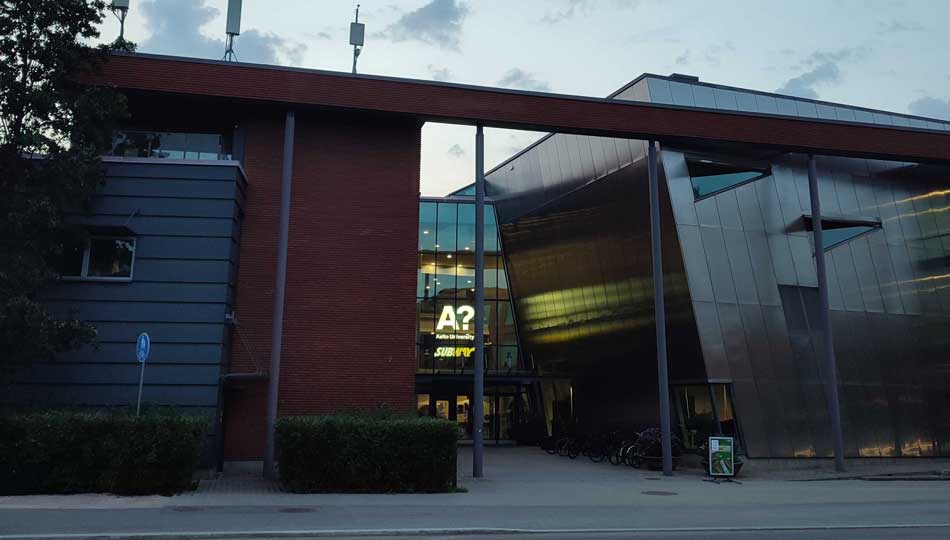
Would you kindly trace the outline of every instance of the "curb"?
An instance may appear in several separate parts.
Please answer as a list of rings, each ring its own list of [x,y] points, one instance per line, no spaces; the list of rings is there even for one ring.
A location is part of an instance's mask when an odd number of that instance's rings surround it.
[[[561,529],[485,528],[429,528],[407,529],[353,529],[230,531],[95,533],[14,535],[2,534],[0,540],[212,540],[274,538],[289,539],[307,538],[380,537],[490,535],[517,534],[535,535],[558,534],[654,533],[746,532],[813,531],[881,529],[927,529],[950,528],[950,522],[929,524],[834,525],[774,526],[679,527],[641,528]]]

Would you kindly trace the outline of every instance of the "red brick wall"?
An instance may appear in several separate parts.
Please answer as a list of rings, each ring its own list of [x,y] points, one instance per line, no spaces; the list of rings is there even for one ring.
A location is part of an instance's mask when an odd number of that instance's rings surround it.
[[[242,227],[236,302],[236,312],[244,344],[236,332],[232,332],[229,367],[231,373],[266,371],[269,366],[277,249],[279,234],[280,187],[284,122],[284,111],[270,109],[257,109],[247,111],[247,119],[240,124],[246,132],[244,167],[248,180],[245,211]],[[244,460],[261,459],[264,449],[267,381],[244,381],[226,386],[223,411],[224,455],[225,460]]]
[[[415,303],[421,126],[415,121],[372,118],[349,114],[298,114],[297,121],[282,353],[279,411],[281,415],[319,413],[370,408],[384,404],[408,411],[414,407],[415,338]],[[273,113],[249,123],[245,166],[249,182],[238,278],[237,311],[241,327],[263,366],[269,365],[270,337],[278,229],[283,115]],[[246,384],[228,391],[225,412],[225,459],[259,459],[263,454],[265,383]],[[254,371],[245,350],[234,338],[230,371]]]

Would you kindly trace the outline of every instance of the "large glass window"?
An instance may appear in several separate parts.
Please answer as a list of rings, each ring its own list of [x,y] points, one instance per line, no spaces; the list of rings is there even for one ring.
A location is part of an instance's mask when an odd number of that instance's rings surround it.
[[[697,451],[704,446],[710,436],[727,436],[734,437],[738,448],[742,448],[738,423],[735,417],[729,385],[722,383],[705,384],[677,385],[672,387],[672,398],[676,420],[676,431],[686,449]]]
[[[417,278],[418,326],[418,368],[421,372],[444,373],[467,372],[471,370],[474,351],[475,221],[474,203],[424,201],[420,204],[419,259]],[[516,338],[513,309],[509,301],[503,260],[499,251],[500,242],[493,208],[489,204],[486,208],[485,231],[485,320],[484,325],[485,361],[487,370],[507,372],[524,369]]]
[[[67,246],[60,267],[60,274],[66,279],[110,280],[127,281],[132,280],[136,240],[134,238],[116,237],[93,237],[80,246]]]
[[[770,175],[771,171],[766,167],[746,166],[719,162],[709,159],[697,157],[687,157],[687,166],[691,180],[695,198],[699,199],[711,196]]]
[[[232,160],[232,138],[231,134],[204,133],[163,132],[128,130],[116,132],[109,155],[127,157],[157,158],[187,160]]]

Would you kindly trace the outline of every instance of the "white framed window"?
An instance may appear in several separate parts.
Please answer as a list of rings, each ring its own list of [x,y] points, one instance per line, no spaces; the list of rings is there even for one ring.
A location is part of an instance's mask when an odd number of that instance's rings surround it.
[[[64,256],[61,274],[64,280],[114,281],[121,282],[131,281],[133,276],[136,242],[135,237],[99,236],[92,236],[83,245],[68,249]]]

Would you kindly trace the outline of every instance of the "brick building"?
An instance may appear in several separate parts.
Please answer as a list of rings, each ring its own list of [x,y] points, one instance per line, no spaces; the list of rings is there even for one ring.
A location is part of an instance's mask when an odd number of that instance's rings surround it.
[[[129,97],[131,117],[106,160],[107,180],[84,221],[93,237],[64,281],[46,295],[53,312],[76,314],[99,328],[100,347],[68,354],[54,364],[36,364],[9,396],[14,402],[117,406],[133,402],[139,373],[132,351],[137,333],[148,330],[154,343],[146,378],[145,401],[209,411],[215,418],[214,461],[258,460],[264,452],[287,113],[295,116],[278,413],[286,416],[385,406],[467,422],[471,379],[469,351],[474,211],[467,191],[419,200],[421,127],[428,120],[555,132],[489,172],[486,344],[486,414],[490,439],[520,440],[519,426],[536,420],[548,433],[569,427],[594,430],[651,426],[658,416],[649,228],[644,161],[649,140],[661,144],[661,205],[672,397],[677,432],[688,446],[710,433],[734,434],[751,457],[823,457],[830,451],[814,298],[817,284],[804,156],[818,154],[828,239],[830,310],[842,378],[842,406],[849,456],[936,456],[950,453],[950,428],[945,411],[950,399],[950,369],[944,359],[950,300],[936,281],[946,278],[949,223],[945,218],[950,126],[947,122],[705,84],[688,77],[643,76],[605,100],[449,84],[145,55],[116,55],[91,83],[120,87]],[[868,338],[892,336],[875,353]]]

